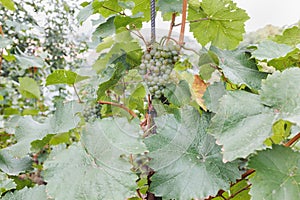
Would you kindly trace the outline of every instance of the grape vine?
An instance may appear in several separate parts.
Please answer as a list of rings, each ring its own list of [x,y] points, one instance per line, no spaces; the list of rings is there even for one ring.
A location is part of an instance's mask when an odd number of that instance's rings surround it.
[[[231,0],[204,0],[200,1],[174,0],[103,0],[82,3],[80,11],[63,1],[59,1],[63,19],[48,24],[58,29],[83,25],[89,21],[94,31],[83,30],[86,43],[72,42],[65,50],[63,45],[48,46],[51,50],[40,47],[42,40],[35,42],[42,29],[34,16],[20,16],[21,21],[7,20],[0,24],[0,199],[9,200],[14,199],[29,200],[76,199],[177,200],[249,200],[253,199],[278,200],[300,200],[300,144],[300,90],[298,82],[300,78],[300,23],[272,31],[272,35],[256,38],[256,34],[245,34],[245,23],[250,17]],[[22,1],[0,1],[1,12],[13,19],[19,13],[42,12],[47,11],[30,0]],[[163,36],[156,23],[159,16],[170,23]],[[58,32],[48,28],[44,36],[49,43]],[[68,16],[72,17],[74,13],[78,13],[77,19],[71,19],[72,24],[63,24]],[[70,37],[65,29],[57,39]],[[270,34],[269,27],[257,31],[258,36],[265,30]],[[151,21],[151,31],[143,28]],[[180,30],[179,35],[174,35],[177,25]],[[47,55],[62,52],[70,55]],[[14,39],[14,35],[22,38],[21,42]],[[191,38],[187,37],[187,30],[191,33]],[[30,52],[29,47],[36,51]]]

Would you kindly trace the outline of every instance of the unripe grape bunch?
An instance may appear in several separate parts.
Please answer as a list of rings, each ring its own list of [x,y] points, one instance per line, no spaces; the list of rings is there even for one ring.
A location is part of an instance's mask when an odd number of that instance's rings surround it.
[[[171,76],[172,70],[173,72],[174,64],[179,60],[180,52],[180,46],[169,41],[168,44],[164,45],[163,44],[155,43],[146,49],[142,57],[142,61],[139,67],[139,71],[140,75],[142,75],[144,80],[148,87],[148,89],[151,94],[152,98],[156,98],[158,99],[163,95],[166,85],[172,82]]]

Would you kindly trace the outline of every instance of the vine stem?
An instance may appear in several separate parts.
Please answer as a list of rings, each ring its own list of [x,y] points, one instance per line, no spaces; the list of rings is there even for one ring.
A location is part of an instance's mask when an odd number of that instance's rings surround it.
[[[293,144],[299,139],[300,139],[300,131],[298,134],[291,139],[286,143],[285,142],[284,146],[289,147]]]
[[[168,43],[170,39],[172,34],[173,28],[175,24],[176,13],[172,13],[172,19],[171,19],[169,31],[166,43]]]
[[[103,104],[115,106],[123,109],[129,113],[132,117],[136,118],[137,116],[134,112],[125,106],[121,104],[115,103],[114,102],[102,101],[101,100],[97,102],[100,104]]]
[[[182,9],[182,21],[180,34],[179,39],[179,45],[182,46],[183,46],[184,42],[184,36],[186,20],[187,8],[187,0],[183,0]]]
[[[105,6],[102,6],[102,8],[106,9],[113,12],[117,13],[121,15],[127,16],[124,12],[120,12]]]
[[[73,88],[78,99],[79,103],[83,103],[83,102],[80,97],[77,91],[75,84],[72,84]]]

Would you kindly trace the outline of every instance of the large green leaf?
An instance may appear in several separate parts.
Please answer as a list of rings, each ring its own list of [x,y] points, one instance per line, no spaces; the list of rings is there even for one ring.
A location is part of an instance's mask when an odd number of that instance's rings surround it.
[[[181,120],[177,121],[173,115],[166,115],[155,119],[158,134],[146,138],[145,142],[149,150],[149,156],[151,159],[149,166],[155,170],[155,174],[151,177],[151,183],[150,190],[157,196],[161,196],[165,199],[171,199],[184,200],[194,198],[203,198],[217,193],[220,188],[228,189],[230,181],[233,181],[240,176],[236,163],[223,163],[220,148],[215,142],[214,138],[205,132],[210,120],[210,115],[205,113],[201,116],[197,111],[190,107],[181,110]]]
[[[20,52],[20,55],[14,54],[16,55],[14,55],[17,60],[18,64],[24,69],[26,69],[32,67],[36,67],[41,68],[46,65],[41,57],[31,56],[27,55],[24,53]]]
[[[23,77],[25,78],[19,78],[19,84],[20,82],[19,88],[19,92],[26,98],[33,98],[40,99],[40,90],[39,86],[35,80],[31,78],[27,77]]]
[[[10,10],[15,11],[15,7],[13,6],[15,6],[13,1],[11,0],[0,0],[0,3],[6,8]]]
[[[76,127],[80,120],[79,116],[76,116],[76,113],[82,111],[82,106],[75,102],[71,102],[64,104],[60,103],[57,107],[54,115],[48,118],[42,123],[33,120],[31,116],[20,117],[15,125],[15,136],[17,140],[17,143],[7,148],[6,149],[14,156],[19,157],[23,157],[30,152],[31,143],[36,140],[40,140],[49,134],[54,134],[67,132],[71,129]]]
[[[268,77],[267,80],[263,81],[261,95],[261,102],[265,105],[272,108],[275,114],[279,114],[278,118],[286,120],[300,125],[300,99],[299,97],[300,93],[300,89],[299,85],[297,81],[300,80],[300,68],[289,68],[281,73],[277,71],[273,75]]]
[[[258,152],[258,154],[252,157],[249,162],[249,167],[253,168],[256,172],[254,176],[250,180],[252,186],[250,192],[252,199],[271,200],[276,200],[280,199],[285,200],[300,200],[300,156],[299,152],[295,152],[291,149],[287,147],[275,145],[272,149],[268,149],[264,151]]]
[[[16,158],[11,155],[10,152],[5,149],[2,149],[0,152],[0,167],[1,171],[2,171],[9,175],[17,175],[22,172],[24,172],[32,167],[32,159],[28,156],[26,156],[22,158]]]
[[[96,121],[92,124],[87,126],[82,135],[82,142],[71,145],[68,149],[52,152],[49,159],[44,163],[45,171],[44,176],[47,183],[47,192],[57,200],[70,199],[78,200],[85,199],[107,199],[116,200],[125,199],[135,194],[137,176],[131,172],[131,166],[127,160],[121,157],[134,153],[142,153],[146,150],[145,146],[139,138],[139,125],[137,121],[129,123],[127,119],[121,118],[117,119],[111,119]],[[68,190],[62,189],[67,187]]]
[[[138,66],[140,63],[142,52],[141,48],[138,42],[132,38],[132,37],[128,31],[120,33],[119,33],[114,36],[113,39],[114,40],[113,44],[109,50],[106,54],[102,54],[99,58],[94,64],[93,69],[99,73],[100,73],[107,68],[106,67],[112,63],[117,63],[114,61],[120,58],[118,57],[124,56],[125,53],[126,55],[126,59],[123,64],[125,64],[129,66],[130,67]],[[96,49],[100,51],[104,50],[105,46],[107,47],[107,45],[102,46],[104,44],[100,43],[99,48]],[[109,41],[104,41],[107,42]]]
[[[260,99],[258,95],[253,94],[242,91],[235,91],[233,92],[229,92],[221,98],[219,108],[215,116],[213,117],[211,125],[208,131],[217,138],[217,144],[223,145],[223,157],[225,161],[230,161],[240,157],[247,157],[251,153],[258,149],[263,149],[264,145],[263,143],[272,133],[272,127],[274,115],[269,109],[260,104]]]
[[[46,87],[47,85],[62,84],[67,84],[72,85],[83,80],[87,79],[89,77],[85,76],[81,76],[74,72],[67,70],[60,69],[55,71],[47,77],[46,82]]]
[[[107,37],[112,36],[115,32],[116,31],[115,28],[114,22],[115,16],[111,17],[107,19],[102,23],[100,23],[100,24],[93,33],[93,37],[95,41],[95,38],[99,38],[99,40],[100,40]]]
[[[227,93],[226,92],[226,91],[224,83],[220,82],[216,82],[209,86],[208,87],[205,92],[203,98],[205,103],[204,103],[209,111],[216,113],[220,104],[220,98]]]
[[[260,89],[261,85],[261,80],[266,78],[267,77],[267,73],[262,72],[258,71],[258,69],[256,65],[255,60],[250,58],[250,55],[243,50],[238,50],[232,51],[222,50],[212,47],[212,51],[213,51],[218,55],[219,59],[219,66],[221,67],[225,77],[229,79],[232,83],[236,84],[239,86],[243,84],[244,84],[250,88],[256,90]]]
[[[132,1],[136,4],[135,5],[133,9],[132,10],[132,14],[134,15],[139,13],[142,12],[144,16],[144,21],[149,21],[150,19],[150,1],[148,0],[130,0]]]
[[[267,63],[268,65],[273,67],[278,70],[282,70],[281,71],[287,68],[294,67],[300,67],[299,57],[300,53],[300,49],[296,48],[294,50],[288,53],[283,57],[277,58],[275,58],[271,60]]]
[[[120,15],[115,17],[114,22],[114,23],[116,30],[117,33],[124,31],[128,31],[126,29],[127,26],[132,27],[134,25],[135,28],[141,28],[142,26],[142,18],[138,14],[135,16],[120,16]]]
[[[159,10],[162,12],[162,16],[163,15],[167,13],[182,13],[182,0],[158,0],[157,5],[158,8],[159,6]]]
[[[221,98],[219,107],[213,119],[208,131],[216,138],[218,143],[223,146],[224,161],[230,161],[240,157],[245,158],[256,150],[260,150],[265,148],[264,141],[272,135],[272,128],[274,123],[281,119],[295,123],[298,125],[300,124],[300,101],[299,97],[300,91],[298,81],[300,78],[300,68],[290,68],[282,72],[276,72],[272,75],[269,75],[267,79],[263,81],[260,96],[242,91],[237,91],[229,92]]]
[[[109,66],[105,72],[104,72],[106,76],[102,79],[97,91],[98,99],[105,95],[106,90],[116,85],[123,76],[126,69],[126,68],[123,64],[119,63],[118,63],[113,67],[115,68],[110,67]]]
[[[47,197],[46,188],[46,186],[36,186],[32,188],[23,188],[22,190],[18,190],[12,193],[10,192],[6,194],[5,195],[5,196],[0,199],[5,200],[50,200],[53,198]]]
[[[81,24],[85,21],[92,15],[94,11],[92,5],[93,4],[89,4],[87,5],[83,8],[80,11],[77,16],[77,19],[80,24]]]
[[[0,172],[0,194],[2,197],[2,194],[9,190],[17,188],[16,187],[16,185],[14,181],[7,176],[7,174]]]
[[[123,10],[123,8],[118,4],[118,0],[100,0],[102,1],[95,0],[97,1],[93,1],[92,5],[94,10],[94,13],[98,13],[102,15],[102,16],[106,18],[111,16],[114,15],[115,15]]]
[[[275,58],[284,57],[285,55],[293,50],[293,48],[285,44],[279,44],[275,42],[268,40],[260,43],[257,48],[252,54],[252,56],[256,58],[256,59],[269,61]]]
[[[292,46],[298,46],[296,45],[300,44],[300,27],[296,26],[292,26],[294,27],[289,28],[284,31],[282,35],[277,35],[273,38],[273,42],[274,41],[278,43],[286,44]]]
[[[210,42],[213,45],[223,49],[234,49],[239,43],[243,38],[243,34],[245,31],[244,26],[244,22],[249,19],[249,17],[244,10],[237,7],[235,2],[234,4],[231,0],[204,0],[199,4],[194,2],[189,4],[188,13],[188,19],[191,23],[190,24],[190,31],[193,32],[194,36],[200,44],[204,46]]]
[[[164,95],[168,100],[171,103],[177,106],[182,106],[189,103],[191,100],[191,94],[190,90],[189,85],[186,81],[182,80],[177,84],[168,84],[164,90]]]

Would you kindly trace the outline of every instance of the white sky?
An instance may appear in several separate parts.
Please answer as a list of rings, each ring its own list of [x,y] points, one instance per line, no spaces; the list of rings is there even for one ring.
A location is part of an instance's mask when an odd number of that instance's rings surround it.
[[[238,7],[243,8],[248,14],[251,18],[246,22],[246,32],[254,31],[265,26],[266,25],[270,24],[281,27],[285,25],[290,25],[295,23],[300,20],[300,0],[232,0],[238,4]]]

